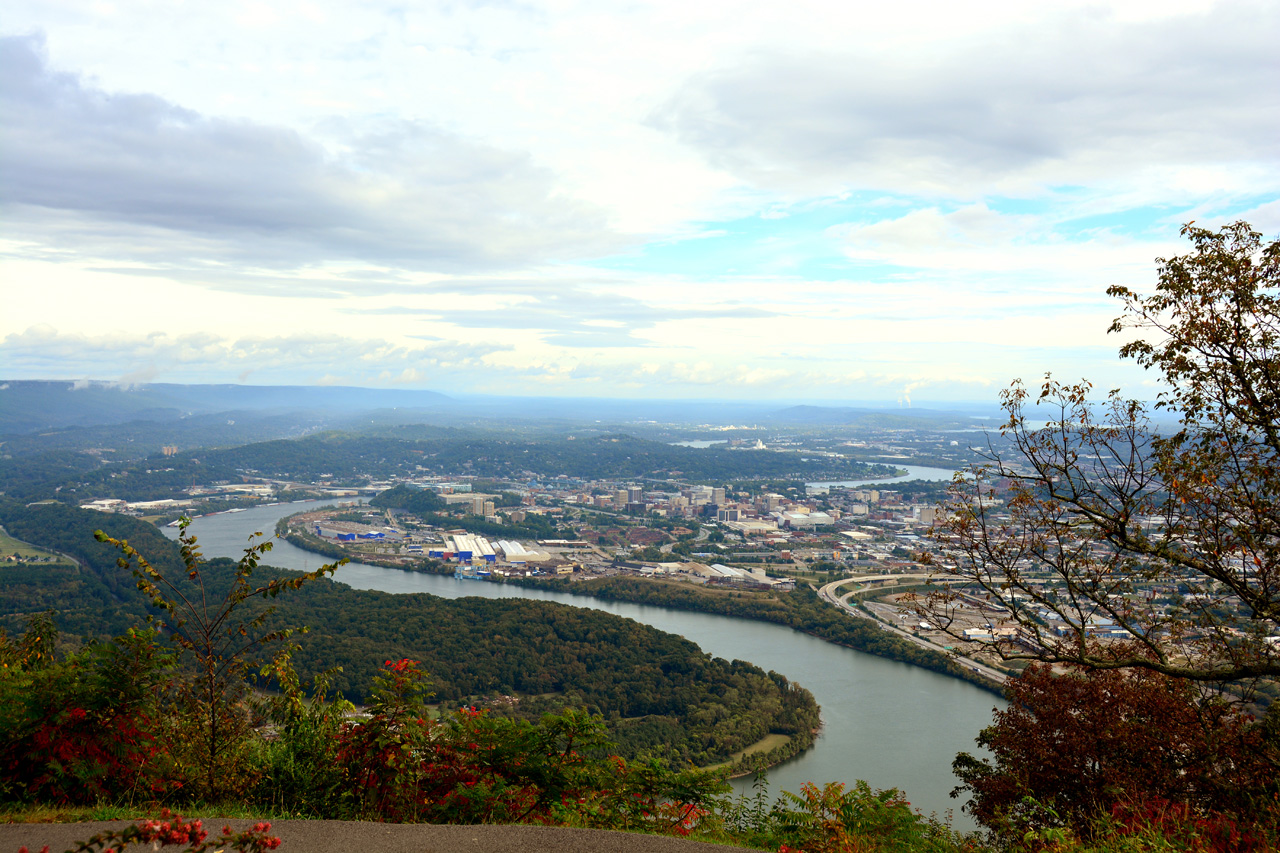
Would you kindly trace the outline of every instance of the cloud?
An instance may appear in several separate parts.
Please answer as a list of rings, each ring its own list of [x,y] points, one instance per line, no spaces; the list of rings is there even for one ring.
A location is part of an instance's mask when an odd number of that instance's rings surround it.
[[[1107,375],[1114,358],[1106,285],[1151,286],[1154,257],[1184,253],[1177,225],[1246,216],[1271,235],[1280,213],[1274,142],[1280,135],[1273,38],[1280,10],[1262,0],[990,2],[982,12],[929,0],[892,4],[693,5],[669,0],[633,7],[542,10],[515,3],[388,9],[376,2],[326,4],[324,22],[288,9],[245,38],[233,8],[124,7],[108,16],[63,0],[19,0],[2,24],[6,32],[46,32],[0,42],[0,275],[12,282],[0,323],[0,362],[25,376],[212,381],[427,385],[458,392],[774,396],[872,389],[880,399],[919,398],[918,381],[973,382],[1062,368]]]
[[[989,246],[1028,236],[1038,221],[1032,216],[1003,216],[980,203],[966,206],[945,213],[936,207],[916,209],[896,219],[883,219],[870,224],[851,226],[844,230],[850,255],[883,259],[900,254]]]
[[[937,206],[922,207],[897,217],[831,227],[828,232],[839,240],[847,257],[855,261],[891,265],[910,272],[918,292],[931,281],[949,285],[971,295],[981,292],[989,298],[980,305],[981,311],[1073,304],[1102,304],[1108,284],[1147,281],[1154,257],[1181,251],[1182,247],[1171,239],[1152,239],[1112,233],[1104,228],[1085,230],[1073,226],[1063,235],[1057,217],[1003,214],[979,202],[947,209]]]
[[[128,390],[154,381],[161,371],[154,365],[148,365],[128,372],[124,375],[114,384],[124,390]]]
[[[1280,200],[1275,200],[1257,206],[1240,214],[1228,217],[1231,221],[1242,220],[1250,222],[1255,229],[1261,232],[1269,238],[1273,239],[1280,234]],[[1206,223],[1200,223],[1206,227],[1212,227]],[[1225,220],[1219,224],[1228,224]]]
[[[49,69],[39,36],[0,39],[0,136],[5,152],[0,188],[11,237],[53,247],[55,253],[111,256],[151,264],[234,263],[272,269],[287,269],[346,259],[440,271],[499,269],[540,263],[559,256],[608,250],[614,241],[599,211],[557,193],[555,175],[534,165],[526,155],[470,140],[423,120],[389,119],[356,125],[334,118],[309,137],[291,129],[203,115],[152,95],[113,93],[93,87],[77,76]]]
[[[12,378],[66,379],[81,387],[148,381],[199,383],[243,382],[251,373],[256,384],[431,388],[445,393],[538,394],[726,399],[906,399],[927,386],[932,399],[974,399],[1018,376],[1036,377],[1063,364],[1092,377],[1114,359],[1115,345],[1081,346],[1076,342],[977,340],[959,345],[925,339],[861,344],[826,336],[819,348],[805,347],[799,335],[795,352],[772,347],[765,358],[751,357],[750,345],[683,349],[656,345],[630,350],[599,343],[592,349],[514,346],[492,343],[425,341],[405,344],[343,335],[232,337],[209,334],[73,335],[45,327],[34,327],[0,339],[0,362],[9,366]],[[120,381],[83,380],[83,376],[120,376]]]
[[[1280,31],[1280,9],[1273,4],[1222,3],[1205,13],[1122,23],[1103,13],[1059,13],[1026,23],[992,27],[919,50],[879,51],[870,43],[843,52],[760,50],[697,76],[652,116],[651,122],[702,152],[711,162],[760,187],[790,192],[827,191],[846,186],[926,192],[969,192],[1001,186],[1022,188],[1126,176],[1135,169],[1209,163],[1248,166],[1272,162],[1280,127],[1280,87],[1276,86],[1275,32]]]
[[[463,328],[521,330],[547,333],[546,342],[561,346],[578,347],[648,346],[648,342],[634,334],[665,322],[683,320],[759,319],[774,316],[773,312],[754,306],[721,302],[709,305],[676,305],[648,301],[608,289],[603,290],[561,281],[508,281],[505,288],[480,284],[479,292],[492,300],[492,306],[462,308],[389,306],[382,308],[358,309],[358,313],[395,316],[418,315]],[[455,282],[455,292],[476,295],[467,283]],[[632,289],[643,290],[632,282]]]
[[[430,343],[412,346],[340,336],[227,337],[210,333],[89,336],[61,333],[47,326],[38,326],[6,336],[0,343],[0,357],[22,376],[47,377],[86,372],[121,375],[118,385],[130,385],[162,378],[174,382],[223,382],[253,374],[264,384],[309,384],[321,382],[340,368],[342,384],[413,384],[427,375],[462,375],[486,369],[486,358],[510,348],[498,343]],[[89,387],[89,381],[76,379],[75,388]]]
[[[869,388],[889,389],[913,378],[903,373],[870,371],[860,368],[822,366],[818,369],[798,366],[789,360],[764,364],[744,364],[720,359],[696,358],[689,360],[628,360],[604,363],[593,360],[564,360],[539,365],[530,377],[544,383],[573,383],[606,390],[611,395],[620,390],[652,395],[657,388],[696,396],[749,398],[757,397],[776,398],[799,397],[811,390],[827,393],[865,392]],[[940,373],[935,369],[931,380],[913,379],[918,384],[956,385],[960,384],[985,386],[985,382],[958,375]]]

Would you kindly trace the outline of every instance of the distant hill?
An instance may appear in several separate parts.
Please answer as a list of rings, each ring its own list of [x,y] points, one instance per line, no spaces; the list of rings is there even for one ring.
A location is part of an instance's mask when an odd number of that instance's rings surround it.
[[[22,434],[42,430],[144,421],[172,421],[194,415],[239,411],[280,412],[301,410],[322,412],[406,408],[432,409],[452,405],[452,398],[432,391],[341,387],[147,384],[130,386],[104,382],[9,380],[0,382],[0,433]]]
[[[890,428],[959,428],[981,425],[990,421],[983,421],[973,414],[929,408],[913,408],[881,409],[850,407],[829,407],[809,405],[798,405],[771,413],[770,419],[776,422],[817,425],[851,425]]]
[[[907,409],[865,400],[854,405],[792,405],[756,400],[690,400],[446,395],[434,391],[333,386],[261,386],[230,384],[185,385],[162,383],[131,385],[100,381],[0,380],[0,436],[15,436],[59,430],[139,424],[135,431],[147,432],[146,424],[183,423],[207,432],[201,442],[220,445],[303,434],[318,429],[381,431],[408,424],[497,427],[519,424],[540,429],[585,424],[643,425],[669,423],[840,425],[893,428],[961,428],[996,423],[1004,417],[992,403],[942,403]],[[246,431],[247,422],[288,414],[292,418]],[[88,436],[75,436],[63,443],[81,447]],[[108,444],[121,443],[115,433],[105,433],[101,440]]]

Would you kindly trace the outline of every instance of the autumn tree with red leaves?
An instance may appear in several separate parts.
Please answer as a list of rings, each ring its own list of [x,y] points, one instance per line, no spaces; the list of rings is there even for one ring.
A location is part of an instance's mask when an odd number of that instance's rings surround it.
[[[1180,803],[1197,815],[1249,815],[1267,811],[1277,792],[1280,743],[1268,743],[1265,731],[1222,700],[1206,700],[1192,680],[1169,678],[1149,669],[1087,670],[1056,676],[1048,665],[1033,664],[1006,688],[1010,703],[979,736],[978,743],[992,754],[990,760],[959,754],[952,767],[973,799],[967,809],[982,825],[1017,835],[1029,828],[1053,825],[1087,827],[1122,807],[1151,802]]]

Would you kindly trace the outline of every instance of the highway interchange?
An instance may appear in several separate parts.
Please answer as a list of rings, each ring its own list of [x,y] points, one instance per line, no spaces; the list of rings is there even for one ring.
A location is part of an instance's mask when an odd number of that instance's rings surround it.
[[[937,651],[954,659],[962,665],[1000,684],[1004,684],[1008,678],[1007,674],[973,659],[958,655],[953,651],[931,641],[915,635],[899,626],[878,618],[849,602],[850,597],[863,590],[858,588],[841,593],[839,588],[852,584],[882,583],[888,580],[898,583],[910,580],[922,581],[928,578],[928,573],[892,575],[877,574],[852,576],[829,583],[820,588],[819,594],[822,599],[844,611],[851,616],[874,621],[884,629],[920,646]]]

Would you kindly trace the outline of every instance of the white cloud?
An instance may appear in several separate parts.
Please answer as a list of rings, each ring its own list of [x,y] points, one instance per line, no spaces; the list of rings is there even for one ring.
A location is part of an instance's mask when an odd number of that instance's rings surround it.
[[[844,186],[967,196],[995,191],[1026,193],[1041,187],[1104,180],[1125,184],[1138,172],[1165,167],[1175,168],[1183,191],[1250,188],[1243,181],[1256,163],[1268,163],[1271,180],[1276,180],[1274,139],[1280,138],[1280,90],[1275,85],[1274,35],[1280,28],[1280,11],[1271,3],[1220,3],[1208,9],[1151,20],[1119,20],[1108,12],[1046,9],[1037,19],[992,23],[985,32],[959,32],[946,42],[899,51],[770,47],[726,61],[690,81],[652,119],[714,162],[756,185],[792,192],[833,192]]]
[[[606,250],[613,239],[600,212],[557,193],[552,175],[532,164],[526,155],[464,138],[427,122],[398,119],[371,120],[358,125],[337,118],[326,123],[323,135],[340,153],[286,127],[208,117],[156,97],[108,92],[88,85],[74,75],[48,70],[37,38],[7,38],[0,49],[0,119],[7,162],[1,187],[13,238],[56,244],[60,251],[106,252],[150,263],[232,262],[241,265],[294,268],[348,258],[443,272],[522,267],[561,255]]]
[[[969,272],[1018,273],[1026,285],[1052,285],[1060,291],[1083,290],[1100,298],[1107,285],[1098,286],[1099,276],[1121,276],[1148,275],[1154,257],[1183,250],[1173,241],[1153,241],[1105,233],[1068,239],[1055,232],[1053,220],[1045,216],[1001,215],[980,202],[945,211],[937,207],[919,208],[896,218],[882,219],[873,223],[842,226],[832,229],[842,240],[847,255],[852,259],[876,261],[906,268],[921,268],[963,275]]]
[[[0,357],[20,375],[75,380],[84,388],[91,384],[67,368],[89,366],[93,377],[119,376],[113,384],[129,385],[141,381],[224,383],[252,379],[255,384],[346,385],[378,387],[428,387],[446,392],[618,396],[663,396],[717,399],[892,398],[909,389],[930,388],[930,397],[961,399],[984,396],[1017,376],[1039,377],[1053,360],[1068,358],[1081,365],[1111,357],[1109,348],[1081,349],[1069,341],[1054,347],[982,342],[966,344],[966,359],[956,360],[954,343],[873,343],[807,348],[761,360],[741,361],[732,351],[706,354],[667,349],[646,357],[644,350],[548,351],[544,357],[530,358],[530,350],[436,342],[403,345],[344,336],[239,338],[204,335],[65,335],[47,327],[35,327],[0,339]]]
[[[92,9],[72,0],[13,0],[3,20],[0,193],[6,225],[0,272],[10,286],[0,324],[6,367],[23,376],[146,378],[398,384],[502,392],[777,396],[874,390],[881,398],[941,393],[947,382],[985,396],[986,384],[1054,369],[1117,376],[1106,285],[1150,286],[1156,257],[1184,253],[1177,226],[1247,217],[1272,235],[1278,230],[1280,91],[1275,85],[1275,3],[1186,0],[1020,2],[958,3],[690,2],[394,5],[373,0],[177,5],[148,0]]]
[[[48,326],[34,326],[20,333],[8,334],[0,344],[6,362],[26,376],[64,376],[66,365],[93,365],[96,375],[119,375],[121,385],[162,379],[168,381],[223,382],[251,374],[262,384],[321,383],[334,365],[342,365],[350,380],[346,384],[411,384],[427,370],[445,373],[482,370],[486,357],[504,349],[500,344],[477,343],[470,346],[426,342],[411,346],[333,335],[310,337],[295,335],[264,338],[235,338],[206,333],[133,335],[129,334],[93,335],[64,334]]]
[[[1226,218],[1232,220],[1242,219],[1251,223],[1255,229],[1269,236],[1280,234],[1280,199],[1264,203],[1253,208]],[[1228,224],[1219,217],[1218,224]],[[1210,223],[1202,223],[1202,227],[1210,227]]]

